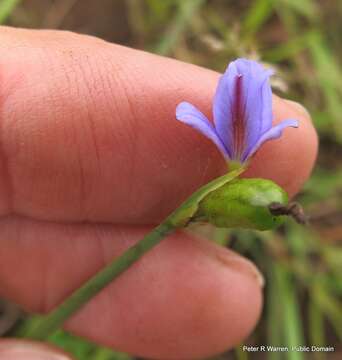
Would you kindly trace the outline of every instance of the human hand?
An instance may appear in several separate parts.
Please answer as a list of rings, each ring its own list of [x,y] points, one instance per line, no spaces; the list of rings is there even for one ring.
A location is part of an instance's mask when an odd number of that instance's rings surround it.
[[[107,43],[98,39],[64,32],[23,30],[2,28],[0,32],[1,115],[0,184],[0,234],[2,250],[0,254],[0,294],[31,311],[47,312],[117,255],[140,238],[198,187],[223,173],[225,166],[220,154],[210,142],[174,120],[175,107],[182,100],[190,101],[208,112],[219,74],[192,65]],[[178,359],[204,358],[229,348],[240,342],[253,328],[259,317],[262,301],[261,278],[253,264],[233,252],[184,233],[171,236],[131,268],[87,305],[65,325],[68,330],[113,348],[146,357]],[[296,131],[286,130],[282,138],[268,143],[256,155],[246,175],[273,179],[291,194],[295,194],[309,175],[316,155],[317,138],[307,113],[294,104],[274,97],[274,121],[286,118],[300,119],[300,126]]]

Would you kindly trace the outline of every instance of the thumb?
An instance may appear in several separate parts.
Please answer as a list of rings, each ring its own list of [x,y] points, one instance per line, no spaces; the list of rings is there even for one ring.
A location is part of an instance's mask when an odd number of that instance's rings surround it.
[[[0,341],[0,360],[73,360],[68,355],[48,345],[40,343],[21,340],[8,339],[4,339]]]

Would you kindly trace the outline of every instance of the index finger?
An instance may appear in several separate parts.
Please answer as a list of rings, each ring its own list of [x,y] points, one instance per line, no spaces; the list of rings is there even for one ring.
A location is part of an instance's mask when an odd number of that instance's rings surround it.
[[[2,109],[1,124],[0,214],[16,213],[38,219],[58,221],[106,221],[120,223],[155,223],[169,213],[197,188],[225,171],[224,161],[211,143],[190,129],[174,120],[175,108],[182,99],[194,103],[208,115],[219,74],[196,66],[111,44],[89,37],[69,33],[2,28],[0,35],[2,51],[0,56]],[[288,129],[281,139],[268,143],[255,157],[248,176],[261,176],[271,178],[294,194],[309,175],[316,155],[317,143],[315,132],[308,117],[277,97],[274,101],[274,121],[295,117],[301,122],[298,130]]]

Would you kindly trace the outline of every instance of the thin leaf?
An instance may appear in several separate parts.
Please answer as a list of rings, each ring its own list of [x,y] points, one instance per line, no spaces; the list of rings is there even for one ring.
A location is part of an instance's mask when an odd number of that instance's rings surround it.
[[[178,208],[169,216],[172,218],[172,222],[176,227],[183,226],[184,222],[188,222],[193,216],[197,210],[199,202],[207,195],[213,191],[217,189],[236,178],[246,170],[245,168],[239,168],[228,173],[214,180],[202,187],[194,193]]]
[[[253,2],[242,23],[242,30],[245,34],[245,37],[250,37],[254,35],[261,27],[267,20],[271,16],[273,9],[273,0],[258,0]]]
[[[310,341],[311,345],[318,346],[325,346],[326,343],[325,338],[324,322],[324,318],[323,314],[320,309],[312,298],[309,300],[308,323],[309,321],[308,328]],[[313,355],[316,360],[321,360],[325,359],[325,354],[320,352],[314,352]]]
[[[279,3],[282,6],[284,6],[298,14],[306,17],[309,19],[314,19],[317,15],[318,9],[314,1],[310,0],[280,0]]]
[[[335,298],[328,293],[322,286],[320,282],[316,282],[312,292],[312,296],[314,296],[315,301],[321,310],[327,317],[330,323],[334,328],[338,336],[342,341],[342,318],[341,303]]]
[[[301,346],[305,343],[303,332],[302,319],[299,307],[296,289],[293,282],[288,273],[283,266],[279,264],[275,264],[275,274],[279,289],[279,296],[282,300],[283,321],[284,341],[289,350],[286,355],[289,360],[303,360],[304,356],[302,352],[294,351],[291,349]]]
[[[281,325],[283,322],[283,314],[280,295],[273,261],[272,261],[269,268],[267,285],[266,290],[267,308],[267,343],[271,346],[281,346],[282,342],[282,330]],[[268,360],[278,360],[278,353],[274,352],[270,352],[266,355]]]
[[[189,23],[201,6],[205,0],[187,0],[189,1],[179,2],[179,6],[178,11],[174,19],[171,24],[168,28],[159,44],[155,47],[154,52],[159,54],[166,55],[170,52],[180,36],[184,32],[185,28],[189,25]]]
[[[2,0],[0,3],[0,24],[3,24],[11,14],[13,11],[19,4],[21,0]]]

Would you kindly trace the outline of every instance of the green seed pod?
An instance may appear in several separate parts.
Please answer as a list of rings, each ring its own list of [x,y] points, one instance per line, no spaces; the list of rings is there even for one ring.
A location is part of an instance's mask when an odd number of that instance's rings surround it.
[[[194,216],[193,220],[204,221],[208,222],[218,227],[222,227],[229,228],[233,227],[263,230],[267,230],[275,228],[283,222],[285,216],[272,214],[270,210],[273,204],[277,204],[281,206],[287,206],[288,202],[288,195],[284,190],[272,181],[264,179],[240,179],[238,178],[209,193],[199,202],[197,211]]]

